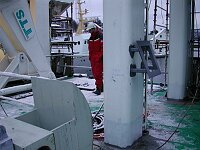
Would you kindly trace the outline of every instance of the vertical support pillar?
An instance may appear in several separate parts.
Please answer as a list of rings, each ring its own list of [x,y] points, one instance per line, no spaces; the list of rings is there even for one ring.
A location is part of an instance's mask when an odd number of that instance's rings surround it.
[[[141,60],[138,55],[135,55],[135,60],[132,60],[129,54],[129,45],[138,40],[144,40],[144,1],[140,0],[104,0],[103,9],[104,7],[104,75],[104,80],[105,90],[104,94],[105,106],[104,110],[105,116],[105,131],[105,143],[125,148],[126,147],[132,145],[138,138],[142,136],[143,100],[143,89],[144,79],[143,74],[138,74],[132,78],[130,76],[130,64],[134,61],[138,67],[141,65]]]
[[[191,0],[171,0],[170,7],[170,44],[169,48],[170,48],[169,69],[169,73],[168,94],[168,99],[178,100],[182,100],[186,95],[186,89],[189,72],[187,71],[189,64],[189,50],[190,30],[191,28],[190,23],[191,4]]]
[[[49,26],[49,0],[30,0],[30,8],[32,17],[35,27],[38,38],[42,47],[43,51],[45,55],[45,56],[50,55],[50,43]],[[47,58],[47,59],[50,64],[50,58]]]

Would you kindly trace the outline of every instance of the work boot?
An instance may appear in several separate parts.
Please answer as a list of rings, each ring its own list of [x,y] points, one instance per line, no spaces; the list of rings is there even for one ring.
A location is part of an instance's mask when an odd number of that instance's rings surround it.
[[[101,90],[100,90],[97,88],[93,93],[97,95],[100,95],[101,94]]]

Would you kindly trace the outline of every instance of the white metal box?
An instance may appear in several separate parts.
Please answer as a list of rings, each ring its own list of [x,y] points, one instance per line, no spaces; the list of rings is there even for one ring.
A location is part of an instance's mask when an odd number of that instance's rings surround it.
[[[1,124],[6,127],[6,129],[8,136],[12,138],[14,145],[15,150],[37,150],[45,146],[49,147],[51,150],[55,150],[55,146],[53,134],[51,131],[48,131],[38,127],[32,125],[12,118],[5,118],[7,119],[2,119],[0,124]]]

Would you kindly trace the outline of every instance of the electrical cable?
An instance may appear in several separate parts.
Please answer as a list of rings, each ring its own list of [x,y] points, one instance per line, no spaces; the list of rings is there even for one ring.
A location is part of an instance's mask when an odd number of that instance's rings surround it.
[[[194,29],[196,27],[197,30],[197,33],[196,33],[198,38],[199,33],[198,32],[200,31],[198,30],[199,28],[198,28],[198,20],[197,20],[197,16],[195,12],[196,12],[196,5],[194,6],[194,17],[195,17],[195,25],[194,25]],[[197,83],[199,79],[199,75],[198,75],[199,73],[197,73],[197,78],[196,78],[196,82],[195,85],[197,89],[197,85],[198,83]],[[191,93],[192,96],[192,99],[194,97],[193,95],[193,92],[191,90],[188,91]],[[199,70],[199,65],[197,70]],[[195,80],[193,82],[195,82]],[[197,98],[196,96],[195,98]],[[195,39],[192,39],[195,40]],[[193,72],[195,74],[194,72]],[[193,37],[194,38],[194,37]],[[197,62],[198,63],[198,62]],[[198,64],[197,64],[198,65]]]
[[[103,107],[104,106],[104,102],[103,102],[99,109],[96,113],[92,119],[93,121],[95,119]]]
[[[192,105],[190,105],[186,111],[184,115],[181,119],[181,120],[178,125],[174,131],[166,141],[160,146],[155,150],[158,150],[168,143],[169,141],[177,131],[179,128],[184,119],[187,115]],[[198,88],[195,93],[195,97],[196,96],[198,92]],[[193,104],[195,100],[195,98],[193,98],[192,103]]]
[[[169,141],[177,131],[179,128],[184,119],[187,115],[192,105],[190,105],[185,112],[186,113],[182,113],[183,116],[180,121],[178,125],[174,131],[166,141],[160,146],[155,150],[158,150],[168,143]],[[194,104],[194,102],[196,99],[198,91],[198,87],[200,86],[200,81],[195,83],[197,84],[197,85],[195,93],[193,98],[191,104]],[[198,67],[197,76],[197,80],[198,78],[198,76],[200,71],[200,67]]]
[[[187,109],[185,113],[180,121],[178,125],[174,131],[166,141],[160,146],[155,150],[157,150],[161,148],[168,142],[169,142],[169,141],[177,131],[179,128],[184,119],[187,115],[192,105],[190,105]],[[199,79],[200,66],[198,66],[197,76],[196,81],[196,90],[192,100],[192,104],[194,104],[195,99],[196,100],[198,92],[199,84],[200,86],[200,81],[198,81]],[[198,27],[197,18],[195,15],[196,23],[197,29]],[[195,8],[196,10],[196,7]]]
[[[92,112],[96,114],[92,115],[93,127],[94,133],[95,135],[95,132],[104,128],[103,124],[103,120],[105,119],[101,118],[104,116],[100,115],[98,117],[98,115],[102,109],[104,105],[104,102],[103,102],[99,109],[100,110],[95,111],[97,112]],[[100,123],[97,122],[100,121]]]

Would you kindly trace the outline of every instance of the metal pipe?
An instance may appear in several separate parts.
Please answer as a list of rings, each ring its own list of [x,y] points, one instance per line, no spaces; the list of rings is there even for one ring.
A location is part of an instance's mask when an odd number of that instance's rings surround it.
[[[145,24],[146,28],[145,37],[144,41],[145,39],[147,42],[148,38],[148,28],[149,20],[148,22],[149,16],[149,12],[148,14],[149,10],[149,7],[148,9],[149,4],[149,0],[146,0],[146,10],[145,8],[146,16],[145,20],[146,18],[145,22],[146,26]]]
[[[90,55],[86,54],[54,54],[50,55],[46,55],[46,57],[87,57]]]
[[[4,72],[0,71],[0,76],[13,77],[21,79],[30,80],[31,80],[31,77],[27,75],[21,75],[14,73],[8,72]]]
[[[67,68],[67,67],[72,68],[78,68],[91,69],[91,67],[85,66],[80,66],[66,65],[58,65],[56,66]]]
[[[154,23],[154,27],[153,38],[153,48],[155,51],[155,44],[156,40],[155,37],[156,33],[156,29],[157,23],[156,25],[157,17],[157,0],[155,0],[154,14],[154,21],[153,19]],[[149,93],[153,94],[153,78],[149,79],[151,80],[151,92]]]
[[[169,0],[166,0],[166,41],[170,40],[169,39]],[[165,77],[164,79],[165,79],[164,83],[166,83],[164,85],[166,88],[167,84],[167,67],[168,61],[167,63],[168,54],[169,53],[167,53],[169,48],[168,47],[169,41],[167,44],[166,42],[165,51],[165,69],[164,67],[165,71],[164,69],[165,75],[164,73]]]
[[[157,14],[157,0],[155,0],[155,4],[154,13],[154,21],[153,19],[154,23],[154,33],[155,35],[156,28]]]
[[[147,130],[147,73],[144,74],[145,86],[144,101],[144,112],[145,116],[144,125],[144,130]],[[145,39],[147,42],[148,38],[148,26],[149,12],[148,8],[149,2],[149,0],[146,0],[146,23],[145,21],[146,25],[146,34]],[[145,50],[146,56],[146,60],[148,60],[147,52]]]
[[[32,89],[32,84],[27,84],[25,85],[15,86],[7,88],[1,89],[0,92],[0,96],[7,95],[19,92],[27,91]]]
[[[166,45],[165,50],[165,62],[164,75],[165,76],[164,79],[164,84],[165,88],[167,84],[167,61],[168,55],[167,57],[168,53],[167,55],[168,47],[168,45]],[[166,30],[166,32],[167,32],[167,31]]]
[[[194,41],[195,43],[194,34],[195,20],[195,0],[192,0],[191,3],[192,7],[191,8],[191,36],[190,43],[191,57],[192,55],[191,60],[191,64],[190,64],[192,75],[191,74],[190,78],[192,85],[195,81],[194,75],[196,71],[193,62],[194,64],[194,51],[195,53],[194,48],[195,50],[194,45],[195,45]]]
[[[13,98],[2,96],[0,96],[0,99],[4,100],[13,101],[15,102],[24,104],[33,106],[34,105],[26,102],[22,102]]]
[[[192,0],[192,13],[191,18],[192,16],[191,22],[192,20],[191,26],[192,30],[191,35],[191,48],[192,56],[194,56],[194,34],[195,20],[195,0]]]
[[[166,5],[167,6],[166,11],[166,28],[167,32],[166,30],[167,36],[167,38],[165,39],[170,40],[168,39],[169,33],[168,34],[169,26],[169,0],[167,0]]]

